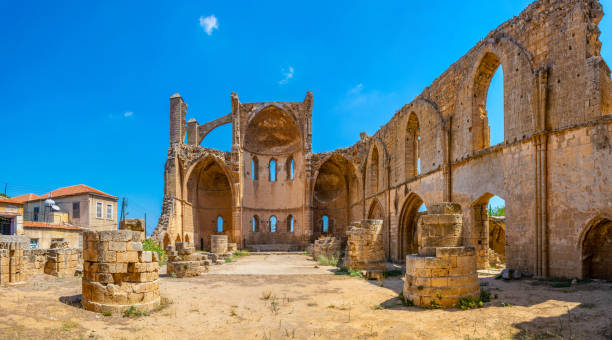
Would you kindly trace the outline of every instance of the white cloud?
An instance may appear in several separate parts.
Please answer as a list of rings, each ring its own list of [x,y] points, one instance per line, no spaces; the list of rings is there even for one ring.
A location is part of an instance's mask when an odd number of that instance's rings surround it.
[[[348,92],[349,95],[356,94],[360,93],[364,87],[362,83],[360,83],[355,86],[356,87],[351,88]]]
[[[280,85],[284,85],[288,83],[290,79],[292,79],[294,75],[294,68],[291,66],[289,66],[288,71],[283,70],[283,79],[282,79],[278,82]]]
[[[128,111],[124,113],[123,116],[126,117],[130,117],[134,114],[133,113],[132,111]]]
[[[214,14],[206,17],[201,16],[199,19],[200,26],[203,28],[207,35],[211,35],[214,29],[218,29],[218,21]]]

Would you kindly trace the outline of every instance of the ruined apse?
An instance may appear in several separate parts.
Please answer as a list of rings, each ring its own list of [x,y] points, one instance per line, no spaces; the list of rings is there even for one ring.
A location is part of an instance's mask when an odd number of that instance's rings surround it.
[[[162,214],[153,236],[166,245],[180,240],[207,250],[211,234],[225,234],[241,248],[280,250],[301,249],[321,235],[334,235],[346,242],[347,225],[364,218],[382,219],[385,258],[398,263],[417,251],[416,223],[424,208],[439,201],[459,202],[463,215],[462,244],[475,246],[478,268],[488,267],[489,222],[486,205],[495,194],[505,200],[505,258],[509,267],[540,276],[590,277],[612,279],[612,163],[612,84],[609,67],[600,55],[599,25],[604,11],[597,0],[535,1],[520,14],[495,28],[413,99],[400,108],[372,137],[363,133],[353,146],[326,153],[313,153],[311,147],[312,93],[300,102],[241,103],[236,94],[231,94],[231,113],[201,126],[194,120],[185,121],[187,105],[178,94],[170,98],[170,144],[165,170],[165,191]],[[489,86],[495,71],[503,68],[504,141],[491,146],[486,103]],[[222,124],[232,124],[232,149],[227,153],[199,146],[208,132]]]

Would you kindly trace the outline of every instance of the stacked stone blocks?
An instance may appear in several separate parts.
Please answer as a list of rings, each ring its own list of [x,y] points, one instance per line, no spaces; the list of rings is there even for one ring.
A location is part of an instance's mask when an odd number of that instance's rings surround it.
[[[383,238],[383,220],[378,220],[367,219],[359,222],[353,222],[347,233],[348,237],[344,265],[350,270],[355,270],[364,271],[368,278],[373,278],[382,279],[383,274],[386,267]]]
[[[316,261],[321,257],[334,258],[339,259],[341,252],[341,241],[335,237],[331,236],[321,236],[319,239],[315,240],[312,253],[313,257]]]
[[[113,230],[109,231],[87,231],[83,234],[84,244],[83,254],[84,258],[82,288],[82,304],[85,309],[97,312],[105,312],[120,313],[133,306],[145,311],[153,309],[160,305],[158,276],[159,268],[159,258],[157,253],[142,250],[142,237],[140,232],[128,230]]]
[[[406,255],[406,278],[403,291],[404,297],[418,306],[431,307],[455,307],[461,298],[478,298],[480,291],[476,268],[476,248],[472,246],[460,246],[462,226],[461,208],[458,204],[445,202],[431,205],[428,214],[419,217],[417,235],[419,241],[418,248],[418,254]]]
[[[169,246],[167,249],[168,256],[167,271],[168,275],[175,276],[179,278],[199,276],[199,275],[208,271],[208,267],[213,263],[209,258],[208,254],[195,252],[195,248],[186,242],[178,242],[173,246]]]
[[[211,253],[218,254],[218,255],[222,254],[226,254],[228,251],[228,236],[226,235],[211,235]]]

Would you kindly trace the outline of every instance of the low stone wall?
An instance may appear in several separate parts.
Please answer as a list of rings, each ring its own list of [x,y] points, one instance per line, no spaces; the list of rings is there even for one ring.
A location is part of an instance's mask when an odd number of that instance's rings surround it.
[[[346,267],[351,270],[356,270],[365,271],[368,278],[381,278],[386,266],[382,230],[383,220],[363,220],[359,222],[353,222],[347,233],[348,237],[345,257],[343,262]]]
[[[331,236],[321,236],[319,239],[315,240],[312,252],[312,256],[316,262],[322,256],[329,258],[335,257],[333,258],[339,259],[341,254],[341,241],[335,237]]]
[[[46,254],[46,262],[44,268],[44,273],[50,275],[56,276],[61,278],[66,277],[74,277],[79,263],[79,253],[77,249],[63,248],[58,248],[56,249],[49,249]]]
[[[158,273],[159,269],[159,259],[157,253],[142,250],[142,238],[140,232],[128,230],[113,230],[109,231],[86,231],[83,235],[83,241],[84,273],[82,281],[82,304],[85,309],[97,312],[109,311],[115,313],[120,313],[133,306],[145,311],[152,309],[160,305]]]
[[[462,220],[461,207],[457,203],[444,202],[431,205],[427,214],[419,217],[417,225],[418,253],[406,256],[406,277],[403,290],[404,298],[410,300],[417,306],[432,307],[455,307],[461,298],[478,298],[480,290],[476,269],[477,263],[476,248],[472,246],[461,246]]]
[[[169,246],[167,249],[168,256],[167,269],[167,275],[178,277],[178,278],[199,276],[199,275],[208,271],[208,267],[213,263],[209,258],[208,254],[195,252],[195,248],[184,242],[176,242],[174,246]]]
[[[460,298],[465,297],[477,298],[480,294],[478,277],[476,270],[476,252],[475,247],[443,247],[435,248],[435,257],[426,257],[418,255],[407,255],[406,260],[406,277],[403,292],[405,298],[411,300],[416,306],[429,306],[452,307],[456,306]]]
[[[228,251],[228,236],[226,235],[211,235],[211,253],[218,254],[226,254]]]

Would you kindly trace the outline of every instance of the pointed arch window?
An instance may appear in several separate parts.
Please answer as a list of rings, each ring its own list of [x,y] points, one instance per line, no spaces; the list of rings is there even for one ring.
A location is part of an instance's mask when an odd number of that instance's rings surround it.
[[[322,218],[322,231],[325,233],[329,232],[329,217],[326,215],[325,214]]]
[[[294,219],[292,215],[289,215],[287,218],[287,232],[291,232],[290,233],[294,232]]]
[[[252,217],[252,231],[255,232],[259,232],[259,217],[256,215]]]
[[[413,112],[412,112],[409,117],[406,127],[405,148],[405,174],[406,178],[410,178],[420,174],[420,144],[421,138],[419,128],[419,123],[417,115]]]
[[[270,223],[270,232],[276,232],[277,230],[277,218],[275,216],[271,216],[269,221]]]
[[[293,180],[294,178],[295,167],[295,163],[293,157],[294,156],[292,156],[287,159],[287,160],[285,168],[286,168],[287,174],[287,179],[289,180]]]
[[[257,180],[258,178],[258,170],[259,166],[257,157],[256,156],[252,158],[251,165],[251,179],[253,180]]]
[[[269,163],[269,181],[271,182],[275,182],[276,180],[276,160],[272,159]]]
[[[217,221],[217,232],[219,232],[220,233],[224,231],[224,221],[222,217],[220,216],[218,216]]]

